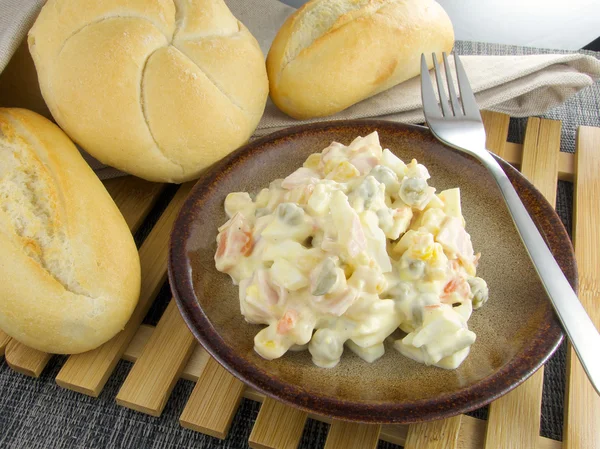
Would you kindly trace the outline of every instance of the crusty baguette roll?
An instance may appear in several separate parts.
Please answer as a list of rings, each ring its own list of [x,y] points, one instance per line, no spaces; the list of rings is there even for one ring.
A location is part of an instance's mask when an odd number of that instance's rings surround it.
[[[253,132],[262,116],[268,93],[268,83],[263,55],[254,37],[231,13],[222,0],[106,0],[102,1],[48,0],[29,34],[28,43],[37,70],[42,93],[56,121],[74,141],[102,162],[143,178],[154,181],[181,182],[198,177],[201,171],[246,142]]]
[[[299,9],[286,20],[273,42],[267,58],[267,71],[269,78],[271,99],[282,111],[295,118],[302,119],[331,115],[419,74],[421,53],[426,53],[430,69],[433,63],[431,53],[435,52],[441,57],[443,51],[450,52],[454,42],[453,26],[443,8],[433,0],[312,0]]]
[[[106,190],[69,139],[56,125],[36,113],[21,109],[0,109],[0,329],[27,346],[49,353],[78,353],[93,349],[110,339],[125,326],[138,300],[140,289],[140,265],[135,243],[123,217]]]

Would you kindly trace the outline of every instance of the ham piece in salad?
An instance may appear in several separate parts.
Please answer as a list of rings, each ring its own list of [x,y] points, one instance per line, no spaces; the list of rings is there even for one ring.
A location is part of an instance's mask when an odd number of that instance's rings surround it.
[[[461,210],[460,191],[455,188],[436,193],[429,183],[428,169],[413,159],[408,165],[380,144],[375,132],[365,137],[358,137],[348,146],[335,142],[321,152],[310,155],[301,167],[284,179],[275,180],[253,197],[247,192],[230,193],[224,201],[229,220],[219,228],[215,258],[217,270],[228,274],[239,288],[240,311],[249,323],[267,325],[255,335],[254,348],[259,355],[270,360],[283,356],[287,351],[308,349],[316,366],[329,368],[338,365],[345,346],[369,363],[384,355],[384,342],[387,338],[400,353],[418,362],[449,369],[457,368],[467,356],[476,336],[468,327],[467,322],[473,310],[482,306],[488,299],[488,288],[484,280],[475,276],[479,254],[475,255]]]

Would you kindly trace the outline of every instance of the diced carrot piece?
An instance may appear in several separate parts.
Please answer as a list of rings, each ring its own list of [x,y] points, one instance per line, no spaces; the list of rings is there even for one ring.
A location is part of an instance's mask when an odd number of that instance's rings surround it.
[[[444,293],[451,293],[457,290],[458,286],[458,282],[456,278],[449,281],[444,288]]]
[[[244,230],[243,234],[246,238],[246,242],[244,244],[241,248],[241,254],[247,257],[252,253],[254,245],[254,239],[253,241],[252,233],[245,231]]]
[[[227,223],[220,228],[220,233],[218,237],[218,245],[215,260],[220,271],[226,272],[238,263],[240,256],[249,256],[252,252],[254,245],[251,229],[248,223],[240,213],[236,213]]]
[[[449,281],[444,288],[444,293],[441,297],[441,302],[447,303],[451,298],[452,293],[455,293],[461,297],[465,298],[469,296],[470,291],[470,287],[467,281],[462,277],[457,277]]]
[[[277,333],[282,334],[288,333],[292,329],[293,329],[296,323],[297,317],[297,312],[293,310],[289,310],[285,312],[285,313],[279,321],[277,327]]]

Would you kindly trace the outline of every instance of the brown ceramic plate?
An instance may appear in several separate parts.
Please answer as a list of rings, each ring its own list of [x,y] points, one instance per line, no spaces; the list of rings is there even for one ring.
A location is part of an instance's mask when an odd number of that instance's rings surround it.
[[[424,128],[382,121],[348,121],[308,125],[282,131],[253,142],[231,155],[197,183],[179,214],[172,233],[169,266],[169,280],[180,310],[191,331],[212,356],[243,382],[268,395],[287,403],[316,413],[354,421],[390,423],[406,423],[443,418],[481,407],[520,384],[549,358],[562,340],[562,331],[548,299],[521,242],[493,179],[476,161],[442,145]],[[379,132],[381,143],[407,162],[414,158],[427,166],[432,176],[430,183],[439,190],[457,186],[461,187],[463,212],[476,250],[483,253],[477,274],[487,280],[490,291],[489,303],[472,315],[468,325],[478,336],[469,356],[459,369],[452,371],[421,365],[401,355],[387,344],[385,356],[370,365],[346,349],[339,365],[331,370],[313,366],[308,352],[290,352],[275,361],[264,360],[253,351],[253,337],[263,327],[246,323],[240,312],[237,289],[227,275],[217,272],[214,263],[217,228],[227,220],[222,205],[227,194],[236,191],[257,192],[272,180],[284,177],[299,167],[308,155],[321,150],[333,140],[348,144],[358,135],[364,136],[374,130]],[[571,284],[575,287],[577,275],[572,246],[560,219],[538,191],[512,167],[500,161],[545,237]]]

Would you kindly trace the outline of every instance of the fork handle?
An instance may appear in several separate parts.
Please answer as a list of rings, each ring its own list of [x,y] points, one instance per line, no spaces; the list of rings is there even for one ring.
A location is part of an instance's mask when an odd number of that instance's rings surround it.
[[[591,383],[599,395],[600,393],[600,358],[598,354],[600,346],[600,335],[569,283],[544,240],[504,171],[490,153],[486,151],[489,158],[484,161],[493,175],[499,187],[523,242],[547,293],[569,339]]]

